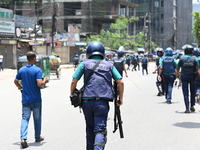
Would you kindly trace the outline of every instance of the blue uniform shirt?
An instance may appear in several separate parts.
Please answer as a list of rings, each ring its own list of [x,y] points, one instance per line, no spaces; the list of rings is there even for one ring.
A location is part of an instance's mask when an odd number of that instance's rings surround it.
[[[172,58],[174,57],[172,56],[164,56],[164,58],[163,56],[161,60],[160,58],[160,66],[163,67],[163,62],[165,58]],[[174,59],[173,58],[174,65],[174,70],[172,71],[174,71],[176,66],[177,66],[176,60]],[[169,72],[171,73],[166,73],[167,74],[176,73],[174,72]],[[168,69],[169,69],[169,68],[168,67]],[[165,73],[164,73],[164,74],[165,74]]]
[[[197,58],[195,56],[195,65],[198,66],[199,66],[199,63]],[[183,65],[183,61],[180,61],[180,59],[177,66],[181,67]],[[194,55],[185,54],[187,55],[181,56],[184,57],[192,57]]]
[[[173,57],[171,56],[166,56],[161,58],[160,59],[160,66],[164,67],[163,66],[163,59],[166,57]],[[177,65],[177,63],[175,59],[174,58],[174,63],[176,67]]]
[[[75,72],[72,77],[78,80],[81,78],[84,72],[84,62],[85,61],[81,62]],[[112,76],[115,81],[121,79],[122,77],[115,67],[113,65],[112,72]],[[93,56],[92,59],[96,60],[100,60],[102,58],[98,56]],[[102,61],[104,61],[103,59]]]

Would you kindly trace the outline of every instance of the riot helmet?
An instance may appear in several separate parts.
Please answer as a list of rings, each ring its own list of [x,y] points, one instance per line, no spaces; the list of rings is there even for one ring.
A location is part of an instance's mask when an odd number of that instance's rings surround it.
[[[86,49],[86,56],[89,60],[92,56],[97,56],[95,55],[101,56],[102,60],[104,58],[105,50],[104,45],[101,43],[97,41],[92,41],[94,42],[89,43]]]
[[[162,48],[156,48],[157,54],[159,56],[163,56],[164,52]],[[159,55],[159,53],[160,53],[160,54]]]
[[[185,54],[192,54],[194,49],[193,46],[192,46],[188,44],[185,45],[181,48],[183,49]]]
[[[122,57],[123,55],[123,51],[119,50],[117,52],[118,57]]]
[[[200,53],[199,49],[195,47],[193,53],[193,55],[197,56],[200,56],[199,53],[200,55]]]
[[[166,47],[165,53],[166,55],[171,56],[173,55],[173,51],[172,48],[168,47],[167,49]]]

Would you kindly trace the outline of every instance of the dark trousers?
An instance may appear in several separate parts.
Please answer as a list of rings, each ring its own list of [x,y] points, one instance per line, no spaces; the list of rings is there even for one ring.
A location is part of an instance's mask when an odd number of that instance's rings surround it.
[[[137,70],[136,71],[137,63],[134,63],[133,66],[132,70],[133,72],[133,68],[136,72]]]
[[[162,92],[164,94],[166,90],[165,89],[164,80],[158,81],[158,76],[155,78],[157,78],[156,81],[157,79],[156,83],[157,89],[158,87],[158,92]],[[162,80],[164,78],[162,73],[161,76]]]
[[[107,120],[109,109],[109,102],[104,100],[96,100],[84,101],[83,99],[82,106],[83,112],[85,117],[86,125],[86,133],[87,147],[88,149],[97,150],[103,150],[106,143],[106,134]]]
[[[167,101],[171,101],[172,97],[172,92],[173,86],[175,79],[176,78],[174,74],[163,74],[164,79],[164,83],[166,92],[165,97]]]
[[[184,98],[185,105],[186,109],[189,109],[189,88],[190,90],[190,98],[191,106],[192,108],[195,104],[195,97],[196,93],[195,89],[196,91],[195,84],[196,76],[194,75],[184,76],[186,75],[181,75],[182,86],[182,90]]]
[[[142,64],[142,73],[144,76],[144,70],[146,70],[146,74],[148,74],[148,69],[147,64]]]
[[[4,70],[3,66],[3,62],[0,62],[0,70],[4,71],[2,70]]]

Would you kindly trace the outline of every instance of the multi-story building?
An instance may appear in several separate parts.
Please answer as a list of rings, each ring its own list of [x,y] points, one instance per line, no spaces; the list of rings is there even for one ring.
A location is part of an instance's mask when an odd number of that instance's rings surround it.
[[[165,48],[170,47],[174,48],[175,49],[181,49],[181,47],[185,44],[191,44],[192,42],[192,15],[191,17],[192,9],[192,0],[133,0],[134,3],[139,5],[137,8],[136,16],[142,19],[139,20],[136,25],[137,29],[136,28],[137,32],[142,32],[145,28],[148,34],[148,38],[153,41],[161,47]]]
[[[43,11],[43,17],[39,18],[42,19],[44,29],[45,28],[51,28],[52,26],[51,22],[52,20],[52,16],[53,10],[55,14],[56,12],[57,18],[57,30],[60,31],[64,31],[68,32],[68,28],[69,24],[72,24],[77,25],[80,29],[80,35],[82,36],[86,36],[92,34],[99,34],[101,29],[106,29],[108,28],[110,23],[114,23],[115,19],[120,15],[124,15],[128,17],[135,16],[136,10],[136,5],[132,1],[132,0],[99,0],[55,0],[54,2],[58,3],[54,8],[54,9],[47,7],[41,11]],[[129,26],[128,33],[132,35],[136,34],[135,33],[135,23],[131,23]],[[44,4],[49,5],[48,1],[43,1]]]

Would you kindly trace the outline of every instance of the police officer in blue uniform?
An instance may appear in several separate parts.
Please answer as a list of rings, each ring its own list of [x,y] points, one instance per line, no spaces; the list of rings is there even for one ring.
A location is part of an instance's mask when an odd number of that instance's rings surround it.
[[[113,59],[114,65],[122,77],[123,75],[123,70],[125,72],[125,76],[128,77],[128,76],[125,65],[126,63],[126,62],[123,56],[124,55],[123,51],[119,50],[117,52],[117,57],[114,57]]]
[[[136,56],[136,54],[134,54],[132,58],[131,63],[133,65],[132,72],[133,70],[137,71],[136,68],[138,64]]]
[[[153,74],[155,74],[157,70],[157,74],[158,75],[159,75],[160,66],[160,62],[161,62],[163,58],[164,52],[162,48],[157,48],[157,55],[158,57],[156,59],[156,68],[154,72],[153,70]],[[164,80],[158,81],[158,76],[157,75],[156,79],[156,86],[158,90],[158,92],[157,96],[161,96],[164,95],[165,91],[164,82]],[[161,78],[163,78],[163,73],[160,74]]]
[[[176,78],[175,74],[176,70],[176,62],[174,58],[173,57],[173,51],[169,46],[165,51],[165,57],[161,60],[160,65],[160,69],[158,79],[160,81],[162,80],[161,75],[163,72],[163,78],[166,92],[165,96],[167,104],[171,104],[172,94],[173,85]]]
[[[147,54],[144,54],[144,56],[141,60],[142,66],[142,73],[144,76],[144,70],[146,70],[146,74],[148,75],[148,61]]]
[[[185,106],[186,108],[185,113],[195,112],[195,107],[194,109],[195,101],[195,83],[197,76],[197,74],[200,75],[199,68],[199,63],[196,57],[192,55],[193,53],[193,48],[192,46],[187,44],[182,47],[184,50],[185,55],[181,57],[178,63],[177,70],[177,77],[181,79],[182,83],[182,90],[184,98]],[[190,105],[189,102],[189,94],[190,96]],[[181,75],[179,71],[181,67]],[[188,87],[190,90],[190,95],[189,92]]]
[[[126,64],[128,65],[127,70],[127,71],[130,70],[130,65],[131,59],[129,55],[127,55],[126,58]]]
[[[199,103],[200,105],[200,77],[198,76],[196,80],[196,95],[197,103]],[[194,54],[193,52],[194,56],[198,57],[197,58],[200,65],[200,52],[198,48],[194,48]]]
[[[97,41],[93,41],[87,46],[86,51],[86,55],[88,59],[82,62],[78,67],[73,76],[71,87],[71,96],[74,91],[76,87],[77,83],[84,73],[84,81],[86,80],[89,74],[92,70],[95,64],[100,60],[102,60],[94,72],[85,86],[83,93],[82,102],[82,107],[86,122],[86,141],[87,145],[86,150],[103,150],[105,146],[106,142],[106,138],[107,132],[106,130],[107,126],[107,120],[109,109],[109,101],[112,101],[114,97],[114,90],[112,84],[112,78],[115,80],[118,86],[119,94],[119,103],[116,105],[121,106],[123,103],[123,96],[124,84],[122,80],[122,77],[114,66],[112,61],[103,61],[104,57],[105,51],[103,44]]]

